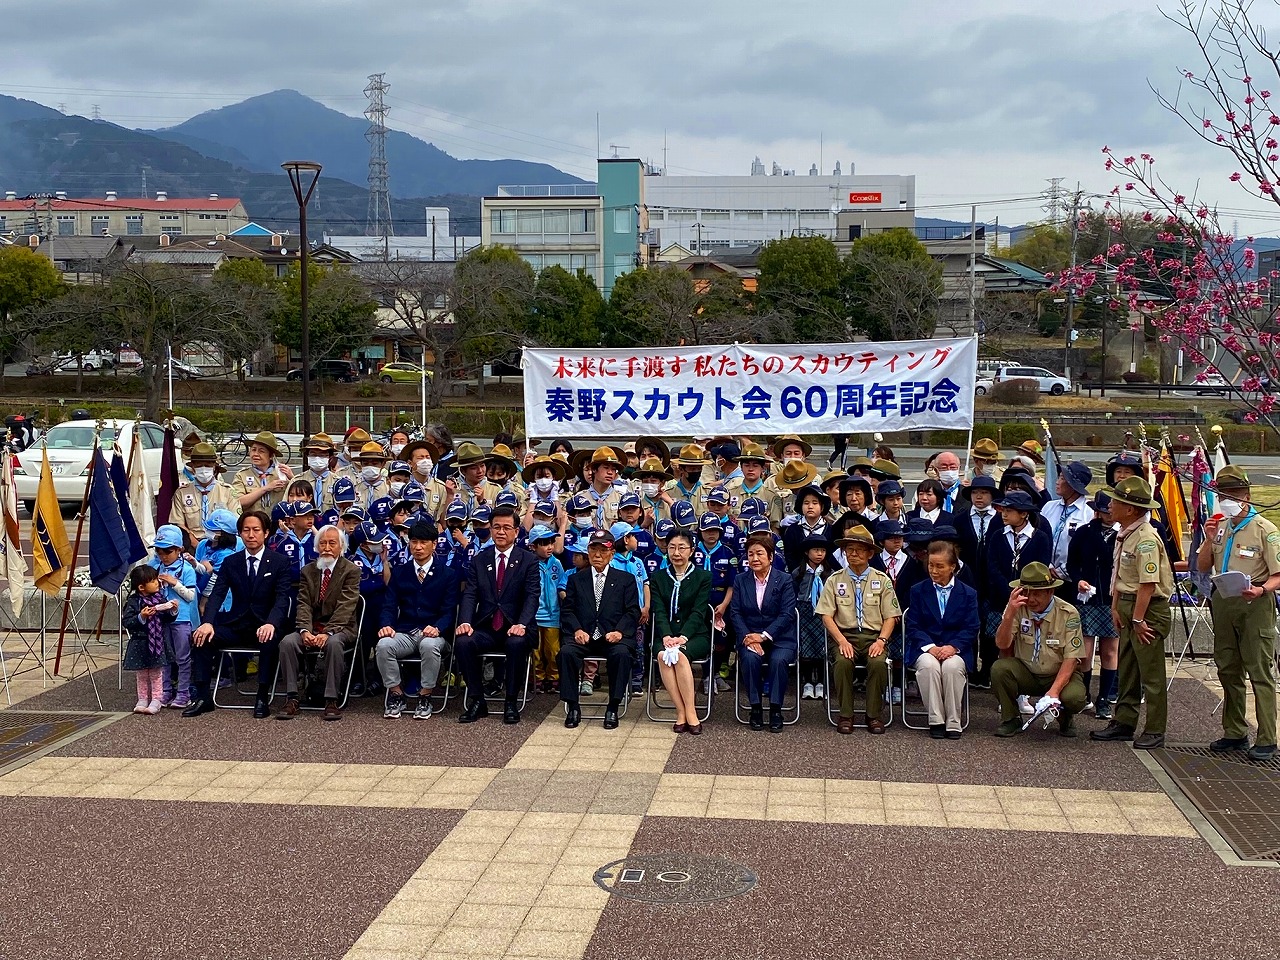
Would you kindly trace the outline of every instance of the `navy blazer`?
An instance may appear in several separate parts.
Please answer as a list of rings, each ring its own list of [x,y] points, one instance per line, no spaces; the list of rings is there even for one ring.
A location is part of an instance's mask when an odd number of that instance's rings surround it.
[[[512,547],[502,590],[498,591],[496,581],[496,548],[491,544],[476,554],[467,575],[457,622],[488,629],[494,613],[501,608],[505,625],[524,624],[527,633],[535,633],[537,612],[541,593],[541,582],[538,559],[531,552],[518,546]]]
[[[393,628],[399,632],[407,634],[432,625],[443,635],[453,628],[458,607],[460,576],[458,572],[440,561],[438,557],[433,559],[428,574],[422,582],[418,581],[416,564],[412,561],[395,565],[382,602],[380,626]]]
[[[976,641],[980,627],[980,619],[977,592],[957,578],[953,583],[945,613],[940,613],[935,585],[930,578],[918,583],[910,591],[910,607],[906,617],[906,636],[905,651],[907,664],[912,666],[923,652],[923,647],[929,644],[954,646],[964,660],[969,673],[975,670]]]
[[[622,634],[620,643],[635,651],[640,611],[639,595],[634,575],[611,566],[607,568],[603,592],[597,610],[594,592],[595,569],[589,566],[568,577],[565,597],[561,607],[561,634],[563,644],[573,642],[573,635],[580,629],[592,636],[598,626],[602,636],[616,630]]]
[[[749,633],[768,633],[775,645],[794,646],[798,644],[796,618],[796,597],[793,580],[789,573],[771,566],[762,606],[758,606],[756,600],[755,573],[748,569],[734,580],[733,593],[728,612],[731,625],[739,642]]]
[[[1007,604],[1011,591],[1009,584],[1020,577],[1021,569],[1034,561],[1050,565],[1053,551],[1051,537],[1044,529],[1036,529],[1022,549],[1018,563],[1014,563],[1012,548],[1001,524],[994,536],[989,532],[987,538],[987,575],[985,603],[987,612],[1001,612]],[[1023,533],[1032,528],[1028,524]]]
[[[238,551],[229,555],[223,563],[205,609],[204,622],[228,632],[256,631],[258,627],[268,624],[274,626],[278,636],[288,615],[293,585],[293,564],[288,558],[265,547],[255,576],[251,580],[248,573],[247,552]],[[231,596],[231,606],[226,612],[219,612],[229,591]]]

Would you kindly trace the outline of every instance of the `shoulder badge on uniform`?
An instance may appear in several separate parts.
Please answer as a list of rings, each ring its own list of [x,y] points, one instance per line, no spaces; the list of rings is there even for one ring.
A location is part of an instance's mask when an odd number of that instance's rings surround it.
[[[1276,532],[1268,535],[1267,540],[1268,543],[1274,543],[1280,541],[1280,532]]]
[[[1146,572],[1149,574],[1153,574],[1157,572],[1157,567],[1156,563],[1152,562],[1148,562],[1145,567]]]
[[[1080,628],[1081,624],[1081,618],[1078,616],[1072,616],[1066,622],[1067,629]]]
[[[1079,649],[1082,645],[1082,638],[1078,635],[1074,636],[1071,642],[1072,649]]]
[[[1153,550],[1157,548],[1158,543],[1154,540],[1144,540],[1139,543],[1137,550],[1142,551]]]

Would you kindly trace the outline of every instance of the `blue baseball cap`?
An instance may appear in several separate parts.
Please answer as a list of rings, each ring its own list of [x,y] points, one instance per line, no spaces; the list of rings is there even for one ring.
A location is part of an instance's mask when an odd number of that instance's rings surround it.
[[[616,540],[621,540],[625,537],[635,532],[638,528],[633,527],[631,524],[624,521],[620,521],[613,524],[609,527],[609,534]]]
[[[363,523],[369,519],[366,511],[361,507],[355,504],[353,504],[342,511],[341,517],[353,517],[359,522]]]
[[[641,508],[641,503],[640,494],[633,492],[628,492],[623,494],[619,501],[619,509],[632,507]]]
[[[747,529],[749,533],[766,532],[771,532],[772,528],[768,517],[754,517],[749,519]]]
[[[671,519],[678,526],[687,529],[691,529],[697,524],[697,516],[693,506],[686,500],[676,500],[671,507]]]
[[[572,514],[591,512],[595,511],[595,505],[590,498],[580,493],[573,496],[570,500],[567,506],[568,512]]]
[[[698,525],[698,531],[715,530],[723,533],[719,518],[713,514],[709,513],[705,513],[699,518]]]
[[[416,481],[409,481],[401,491],[398,503],[406,503],[421,504],[425,502],[425,490],[421,484]]]
[[[487,524],[491,522],[492,516],[492,508],[484,504],[480,504],[475,507],[471,513],[470,519],[472,523]]]
[[[677,529],[675,523],[668,519],[662,519],[656,522],[653,535],[657,539],[667,539]]]
[[[410,465],[406,462],[401,460],[396,460],[390,463],[387,472],[388,476],[400,473],[408,474],[412,473]]]
[[[356,491],[354,483],[349,477],[341,477],[334,483],[333,494],[333,498],[335,502],[350,502],[356,500]]]
[[[380,543],[389,538],[390,534],[380,525],[372,521],[365,521],[359,525],[356,532],[359,536],[361,542],[365,542]]]
[[[175,524],[164,524],[157,529],[152,547],[158,549],[182,548],[185,544],[181,529]]]
[[[537,524],[528,532],[528,543],[536,543],[548,540],[553,540],[558,536],[557,532],[545,525],[541,524]]]
[[[744,499],[740,506],[738,517],[745,519],[749,519],[753,517],[766,515],[768,511],[767,504],[762,498],[751,496]]]
[[[224,508],[218,508],[211,511],[204,524],[206,531],[211,531],[233,535],[237,535],[237,515]]]
[[[566,552],[588,555],[587,537],[580,537],[566,547]]]
[[[394,507],[394,501],[389,497],[378,497],[371,501],[368,507],[368,511],[369,519],[378,522],[383,522],[389,519]]]
[[[555,501],[550,499],[546,499],[537,501],[534,507],[535,514],[554,518],[557,514],[557,506]]]
[[[516,494],[510,489],[503,489],[497,496],[494,501],[493,507],[518,507],[519,500]]]
[[[447,507],[445,516],[446,521],[455,520],[467,521],[469,513],[466,503],[460,499],[454,499]]]
[[[309,501],[299,500],[288,502],[285,507],[286,516],[293,518],[318,513],[317,507]]]
[[[323,527],[337,524],[341,518],[335,509],[331,508],[320,514],[316,521],[317,527]]]
[[[722,487],[714,487],[706,496],[706,501],[709,503],[727,504],[729,500],[728,492]]]

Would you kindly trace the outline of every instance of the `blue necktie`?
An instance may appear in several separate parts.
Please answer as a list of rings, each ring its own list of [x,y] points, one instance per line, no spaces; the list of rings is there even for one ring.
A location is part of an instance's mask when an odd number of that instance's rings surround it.
[[[952,587],[944,587],[938,586],[937,593],[940,614],[945,614],[945,610],[949,599],[949,594]]]
[[[821,578],[818,571],[813,571],[811,574],[811,581],[810,598],[811,604],[815,609],[818,604],[823,586]]]
[[[863,585],[869,573],[865,572],[860,576],[850,573],[850,577],[854,583],[855,587],[855,611],[859,629],[863,629],[864,617],[864,602]]]

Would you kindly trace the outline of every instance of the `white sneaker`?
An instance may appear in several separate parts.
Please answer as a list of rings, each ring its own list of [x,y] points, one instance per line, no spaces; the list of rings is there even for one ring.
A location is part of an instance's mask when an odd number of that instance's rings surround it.
[[[821,682],[814,685],[814,695],[815,699],[824,699],[826,694],[824,686]]]
[[[899,705],[902,703],[903,695],[902,687],[892,687],[891,702],[894,705]]]
[[[1035,708],[1031,703],[1028,695],[1020,695],[1017,699],[1018,708],[1020,713],[1025,716],[1032,716],[1035,712]]]
[[[413,714],[414,719],[429,719],[433,714],[433,707],[428,697],[421,697]]]
[[[151,715],[159,714],[163,708],[160,699],[150,700],[150,702],[142,712]]]
[[[591,696],[595,692],[593,683],[588,680],[583,680],[580,684],[580,690],[579,692],[580,696]]]
[[[145,699],[139,699],[133,709],[132,713],[142,714],[146,713],[149,706],[149,701]]]
[[[1095,709],[1095,705],[1093,701],[1088,701],[1084,707],[1081,711],[1083,713],[1093,713]]]
[[[815,699],[815,689],[813,683],[807,683],[803,685],[802,696],[803,699]]]
[[[716,687],[716,691],[722,693],[730,691],[732,687],[728,680],[722,677],[717,676],[715,681]]]

